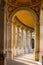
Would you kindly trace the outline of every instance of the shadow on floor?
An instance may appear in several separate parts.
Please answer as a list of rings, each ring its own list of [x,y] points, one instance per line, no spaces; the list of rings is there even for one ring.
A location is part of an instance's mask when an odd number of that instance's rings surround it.
[[[26,65],[26,64],[19,62],[13,60],[9,60],[9,58],[6,63],[6,65]]]

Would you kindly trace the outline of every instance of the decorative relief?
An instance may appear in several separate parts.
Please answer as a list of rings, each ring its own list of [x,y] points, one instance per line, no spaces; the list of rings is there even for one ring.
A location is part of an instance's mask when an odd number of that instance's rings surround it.
[[[21,0],[8,0],[8,3],[12,6],[22,6],[20,5],[24,6],[22,5],[23,3],[26,7],[26,5],[30,6],[34,6],[40,3],[42,1],[38,0],[29,0],[25,2],[24,0],[23,1],[22,3]]]
[[[40,8],[41,0],[24,0],[26,1],[22,0],[23,1],[19,0],[8,0],[8,11],[11,15],[11,12],[13,12],[13,10],[17,9],[19,7],[28,7],[35,11],[38,16],[39,16]]]
[[[16,9],[19,8],[17,6],[13,7],[8,4],[7,9],[7,14],[9,19],[10,14]]]
[[[42,0],[31,0],[33,4],[33,5],[40,2]]]
[[[35,10],[35,12],[39,18],[40,12],[40,5],[41,7],[40,3],[39,5],[31,8],[34,12]]]

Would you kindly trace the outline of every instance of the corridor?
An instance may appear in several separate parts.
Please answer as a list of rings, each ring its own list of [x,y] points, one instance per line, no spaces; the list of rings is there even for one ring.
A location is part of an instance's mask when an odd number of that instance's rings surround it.
[[[21,56],[14,59],[15,60],[8,59],[7,61],[7,65],[41,65],[41,63],[36,61],[34,61],[34,59],[33,54],[27,54],[22,56]]]
[[[0,65],[43,65],[43,0],[0,0]]]
[[[39,52],[38,51],[39,51],[39,30],[37,31],[37,29],[39,29],[39,26],[38,25],[36,25],[36,23],[38,24],[38,22],[36,22],[37,18],[34,18],[33,14],[31,14],[31,11],[28,11],[28,10],[22,10],[15,13],[15,14],[12,16],[12,18],[9,20],[12,21],[12,23],[10,22],[9,21],[7,22],[7,45],[5,46],[6,48],[5,51],[6,51],[7,65],[39,65],[39,62],[37,62],[39,60]],[[27,18],[25,19],[25,18]],[[31,22],[30,21],[31,21]],[[35,22],[34,21],[35,21]],[[38,52],[38,53],[37,53]],[[41,64],[40,65],[41,65]]]

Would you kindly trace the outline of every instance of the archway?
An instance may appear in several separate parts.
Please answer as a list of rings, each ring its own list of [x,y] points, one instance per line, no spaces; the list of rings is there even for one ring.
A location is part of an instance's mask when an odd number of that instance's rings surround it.
[[[38,60],[39,59],[39,22],[38,22],[38,18],[34,11],[32,10],[27,8],[27,7],[22,7],[15,10],[15,11],[12,12],[11,16],[9,18],[8,22],[7,22],[7,30],[8,30],[7,32],[7,40],[8,40],[8,36],[10,38],[10,41],[7,41],[7,44],[8,44],[8,42],[10,43],[10,47],[8,47],[12,49],[12,52],[9,53],[10,53],[13,59],[13,52],[14,50],[13,50],[13,41],[12,40],[15,40],[13,39],[13,35],[12,34],[13,34],[13,31],[12,30],[13,30],[13,23],[12,23],[13,21],[12,21],[12,17],[14,19],[15,14],[19,11],[25,10],[25,11],[27,10],[28,12],[30,12],[33,17],[34,20],[34,26],[36,27],[34,29],[36,30],[34,32],[35,32],[35,42],[34,43],[36,44],[34,45],[35,49],[34,49],[34,56],[36,57],[33,59]],[[10,30],[11,35],[9,34],[9,32],[8,32]],[[8,26],[10,27],[8,28]],[[21,25],[21,24],[20,24]],[[10,25],[10,26],[9,25]],[[19,27],[19,26],[18,26]],[[25,27],[25,26],[24,26]],[[26,28],[27,29],[27,28]],[[11,35],[12,35],[12,36]],[[8,45],[9,46],[9,45]],[[10,51],[11,51],[11,50]],[[7,52],[8,52],[8,51]]]

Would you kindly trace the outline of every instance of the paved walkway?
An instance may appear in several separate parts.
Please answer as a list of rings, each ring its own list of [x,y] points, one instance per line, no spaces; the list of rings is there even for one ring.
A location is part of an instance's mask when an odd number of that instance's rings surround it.
[[[16,58],[13,60],[7,60],[7,65],[42,65],[38,62],[34,61],[34,56],[30,54],[28,56],[27,54]]]
[[[27,65],[25,64],[24,63],[12,60],[7,60],[7,65]]]

